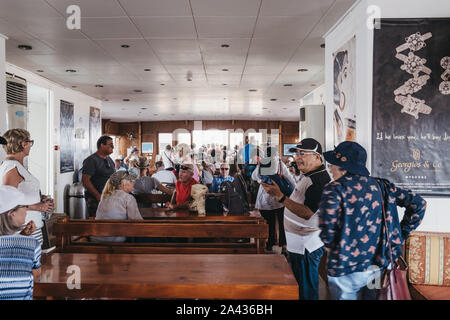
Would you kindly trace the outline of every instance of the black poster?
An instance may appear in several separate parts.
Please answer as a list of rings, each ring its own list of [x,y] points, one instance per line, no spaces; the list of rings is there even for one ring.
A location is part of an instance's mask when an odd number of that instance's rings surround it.
[[[450,19],[381,19],[381,29],[375,29],[374,40],[373,84],[373,95],[372,164],[372,175],[387,178],[398,186],[425,195],[450,196],[450,25]]]
[[[74,137],[74,104],[61,100],[60,103],[60,173],[73,172],[74,170],[74,152],[75,148]]]

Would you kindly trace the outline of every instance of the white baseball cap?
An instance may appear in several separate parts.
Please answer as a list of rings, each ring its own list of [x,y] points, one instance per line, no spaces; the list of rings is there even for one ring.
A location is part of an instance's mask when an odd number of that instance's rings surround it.
[[[5,213],[9,211],[19,205],[21,205],[25,203],[25,195],[17,189],[11,186],[1,185],[0,186],[0,214]]]

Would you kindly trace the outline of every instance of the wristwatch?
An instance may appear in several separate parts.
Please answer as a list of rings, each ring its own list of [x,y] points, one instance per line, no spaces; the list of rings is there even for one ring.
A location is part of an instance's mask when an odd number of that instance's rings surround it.
[[[286,199],[287,198],[286,195],[282,195],[284,196],[279,200],[278,199],[279,203],[283,203]]]

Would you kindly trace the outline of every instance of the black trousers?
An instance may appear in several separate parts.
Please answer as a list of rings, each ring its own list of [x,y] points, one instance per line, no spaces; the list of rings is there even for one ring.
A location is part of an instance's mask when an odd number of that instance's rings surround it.
[[[286,240],[284,226],[284,207],[272,210],[259,210],[264,219],[267,221],[269,229],[268,247],[272,247],[276,242],[276,233],[275,231],[276,219],[278,219],[278,223],[279,229],[278,228],[279,236],[278,243],[280,247],[286,245]]]

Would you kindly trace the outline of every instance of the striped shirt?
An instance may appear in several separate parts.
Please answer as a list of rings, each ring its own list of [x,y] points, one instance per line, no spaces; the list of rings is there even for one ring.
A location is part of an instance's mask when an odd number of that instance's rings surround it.
[[[32,300],[34,283],[32,271],[41,267],[41,246],[35,238],[18,235],[10,235],[8,236],[0,236],[0,300]]]
[[[299,217],[292,212],[286,207],[284,211],[284,225],[288,251],[294,253],[305,255],[305,248],[310,253],[322,247],[323,243],[320,238],[319,222],[318,215],[314,214],[311,218],[307,220]],[[312,212],[317,212],[323,188],[331,179],[323,164],[318,168],[305,174],[297,184],[293,192],[289,198],[293,201],[307,206]]]

